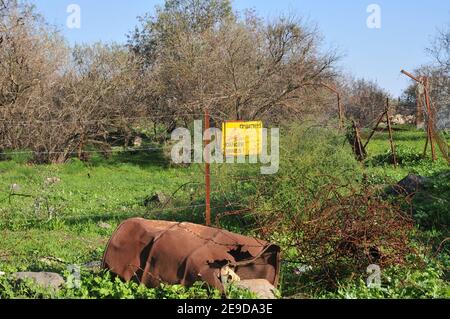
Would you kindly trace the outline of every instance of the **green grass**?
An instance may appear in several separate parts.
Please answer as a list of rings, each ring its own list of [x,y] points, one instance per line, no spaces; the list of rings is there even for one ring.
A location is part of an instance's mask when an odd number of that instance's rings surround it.
[[[82,265],[92,261],[101,260],[106,243],[119,223],[128,218],[137,216],[152,219],[173,220],[200,223],[204,223],[204,178],[202,165],[192,165],[188,167],[170,167],[159,154],[143,152],[117,152],[112,158],[106,159],[96,155],[88,164],[75,159],[64,165],[33,165],[13,157],[13,160],[0,162],[0,270],[9,273],[16,271],[55,271],[63,274],[68,264]],[[192,298],[217,297],[218,292],[208,292],[202,288],[185,289],[178,287],[142,291],[131,284],[118,286],[119,292],[109,288],[108,279],[97,280],[88,273],[85,284],[92,292],[81,292],[65,291],[65,297],[94,298],[127,298],[131,296],[137,297],[170,298]],[[15,297],[62,297],[31,285],[19,286],[3,278],[5,291],[9,290],[7,297],[16,291]],[[228,204],[223,197],[224,188],[220,187],[220,192],[213,190],[213,215],[223,212]],[[146,199],[151,197],[158,192],[162,192],[170,199],[170,203],[145,203]],[[230,295],[252,297],[252,295],[234,288]],[[98,222],[106,222],[112,226],[108,230],[98,227]],[[59,181],[52,184],[47,181],[56,177]],[[233,201],[234,195],[230,192],[226,199]],[[15,183],[15,189],[10,188]],[[213,183],[218,179],[213,178]]]
[[[27,165],[13,165],[9,162],[0,163],[0,172],[1,176],[0,189],[3,199],[0,215],[2,222],[26,219],[46,219],[50,216],[62,218],[104,216],[108,217],[140,214],[145,213],[145,208],[142,203],[146,196],[153,195],[156,191],[160,191],[171,194],[182,184],[197,179],[198,171],[194,168],[166,168],[155,165],[143,166],[128,163],[96,165],[90,166],[73,159],[71,163],[64,165],[47,165],[43,166]],[[13,184],[19,185],[19,190],[15,191],[16,195],[10,196],[10,189]],[[48,183],[46,179],[56,177],[61,181],[53,184]],[[187,195],[184,189],[180,193]]]
[[[430,158],[430,148],[428,147],[427,159],[418,161],[407,161],[396,169],[388,163],[387,159],[391,153],[391,147],[389,141],[389,136],[388,132],[384,131],[376,133],[367,147],[368,155],[367,163],[369,167],[368,173],[387,178],[391,181],[397,181],[403,178],[409,173],[414,173],[426,176],[430,176],[437,172],[448,169],[448,164],[443,158],[438,148],[437,148],[438,161],[432,162]],[[401,126],[394,132],[393,137],[396,148],[397,155],[401,161],[403,156],[414,154],[416,158],[422,156],[424,150],[426,139],[426,132],[407,126]],[[385,165],[374,165],[370,162],[379,162],[386,159]],[[369,134],[368,130],[362,133],[364,142]],[[447,135],[447,142],[450,142],[450,136]]]
[[[64,165],[38,165],[18,164],[14,162],[0,162],[0,268],[4,263],[30,267],[40,258],[48,256],[60,258],[69,263],[87,262],[100,257],[98,251],[102,249],[115,227],[124,219],[135,216],[141,216],[149,218],[170,218],[175,214],[181,220],[194,221],[200,217],[201,207],[192,209],[186,208],[178,210],[174,208],[201,205],[201,194],[195,189],[185,187],[178,191],[169,205],[162,211],[160,206],[156,203],[149,206],[144,206],[144,200],[159,191],[171,195],[183,184],[198,180],[199,167],[181,168],[168,168],[157,163],[141,165],[112,159],[101,164],[101,159],[96,159],[94,164],[85,164],[76,160]],[[106,230],[96,226],[101,221],[109,223],[112,227]],[[57,183],[49,184],[46,179],[55,177],[61,180]],[[18,189],[11,192],[12,184],[18,185]]]
[[[18,270],[45,270],[63,272],[68,264],[82,265],[88,262],[100,260],[106,243],[117,225],[126,218],[137,216],[153,219],[185,221],[204,223],[204,201],[203,166],[171,167],[158,152],[116,152],[109,160],[95,155],[88,164],[75,160],[63,165],[27,165],[28,158],[21,156],[10,156],[11,160],[0,162],[0,271],[12,272]],[[407,159],[397,170],[387,161],[383,161],[383,156],[388,156],[390,148],[386,132],[377,133],[368,147],[369,157],[366,161],[363,171],[370,183],[382,186],[399,181],[409,173],[416,173],[433,178],[433,185],[426,196],[417,200],[416,205],[425,223],[417,225],[426,241],[432,241],[434,245],[447,234],[442,226],[449,217],[450,186],[447,180],[442,180],[441,174],[450,168],[442,158],[433,164],[430,160],[414,161],[409,155],[422,153],[425,140],[424,132],[406,128],[395,131],[394,137],[399,153]],[[178,287],[141,291],[139,287],[117,283],[111,286],[111,280],[105,275],[97,275],[87,272],[84,284],[85,289],[80,292],[64,291],[58,295],[50,294],[29,285],[19,287],[2,277],[0,283],[8,293],[2,297],[28,297],[125,298],[130,297],[153,298],[175,297],[198,298],[217,298],[217,292],[210,292],[198,286],[191,290]],[[368,291],[357,275],[352,282],[343,282],[337,291],[314,291],[314,285],[307,283],[308,288],[291,286],[292,267],[283,264],[282,294],[287,297],[306,290],[308,297],[346,298],[371,298],[448,296],[448,282],[440,281],[444,270],[430,262],[428,269],[430,279],[438,282],[435,286],[423,284],[420,289],[394,279],[382,292]],[[244,165],[237,169],[224,165],[212,165],[213,217],[223,212],[245,206],[245,199],[255,191],[255,181],[234,181],[232,175],[254,176],[259,167]],[[314,145],[314,139],[305,142],[313,143],[305,149],[324,151],[330,153],[322,159],[317,173],[327,173],[335,169],[337,158],[348,159],[342,152],[349,149],[328,148],[324,145]],[[250,219],[240,218],[224,218],[220,224],[228,230],[245,233]],[[299,173],[298,179],[313,173],[317,159],[311,154],[305,153],[303,166],[306,170]],[[171,197],[170,203],[144,205],[145,199],[157,192],[163,192]],[[402,270],[410,282],[421,275],[413,270],[408,271]],[[342,165],[343,172],[361,169],[348,164]],[[100,221],[111,224],[111,228],[104,229],[97,226]],[[52,185],[46,179],[56,177],[61,181]],[[437,218],[441,218],[437,224],[425,224],[428,220]],[[400,289],[405,286],[412,287],[411,294]],[[240,291],[235,297],[246,296]],[[448,263],[447,258],[438,265]],[[395,269],[387,273],[395,275]],[[341,139],[336,144],[342,145]],[[438,289],[435,293],[429,290]]]
[[[429,184],[426,190],[416,195],[413,200],[413,204],[416,220],[423,229],[428,230],[432,229],[434,230],[439,229],[443,238],[450,236],[450,167],[437,147],[437,160],[433,162],[431,159],[431,152],[428,146],[427,155],[424,159],[423,154],[426,138],[425,132],[406,126],[402,126],[394,132],[394,140],[396,147],[397,158],[400,164],[396,169],[391,163],[391,151],[387,132],[378,132],[368,146],[368,152],[369,156],[366,162],[367,167],[366,173],[370,181],[376,184],[384,185],[389,184],[396,183],[407,175],[412,173],[429,178]],[[447,133],[447,143],[450,143],[450,137]],[[368,135],[366,131],[364,135]]]

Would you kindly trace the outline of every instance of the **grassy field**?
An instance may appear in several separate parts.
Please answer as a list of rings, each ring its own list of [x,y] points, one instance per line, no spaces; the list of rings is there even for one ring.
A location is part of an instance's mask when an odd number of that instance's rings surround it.
[[[371,170],[381,176],[393,177],[394,181],[404,177],[409,173],[414,172],[421,175],[428,176],[432,175],[437,171],[445,170],[448,166],[443,158],[437,146],[436,149],[439,159],[434,163],[430,162],[431,153],[429,145],[427,152],[427,160],[420,159],[420,155],[423,154],[426,138],[426,134],[424,131],[411,128],[407,126],[400,126],[395,128],[393,135],[399,160],[406,159],[405,163],[402,163],[396,170],[390,165],[380,165],[387,157],[390,153],[389,135],[387,131],[379,132],[376,133],[368,146],[369,162],[375,162]],[[450,137],[448,134],[443,136],[449,143]],[[367,137],[368,133],[367,131],[363,133],[363,137]]]
[[[171,167],[160,152],[126,151],[114,153],[108,160],[95,154],[89,163],[83,163],[75,159],[64,165],[33,165],[27,163],[27,158],[19,154],[12,155],[10,160],[0,162],[0,272],[44,270],[65,273],[68,264],[83,265],[90,262],[100,260],[107,240],[120,222],[129,217],[139,216],[151,219],[175,220],[203,223],[203,168],[200,164],[187,167]],[[385,160],[390,148],[385,131],[376,134],[368,149],[369,157],[363,170],[373,184],[384,185],[397,182],[411,172],[431,177],[444,173],[449,170],[448,164],[442,159],[435,163],[428,160],[420,161],[411,160],[410,155],[422,153],[424,144],[424,133],[413,129],[399,128],[395,133],[395,139],[401,161],[405,157],[403,165],[396,169]],[[182,287],[163,287],[158,290],[143,289],[132,284],[112,283],[108,276],[84,270],[84,290],[77,292],[66,290],[59,297],[123,298],[131,297],[152,298],[211,298],[220,297],[217,292],[207,291],[201,287],[186,289]],[[251,184],[230,182],[216,177],[221,174],[221,167],[213,169],[213,210],[216,214],[239,206],[240,195],[251,192]],[[409,295],[399,293],[396,287],[405,283],[392,281],[393,293],[368,292],[359,280],[342,286],[337,290],[316,292],[307,296],[340,298],[344,297],[380,297],[393,296],[404,297]],[[447,218],[450,213],[450,186],[448,181],[436,181],[437,200],[421,202],[427,211],[431,209]],[[2,278],[0,282],[5,292],[3,297],[56,297],[52,293],[28,286],[17,286]],[[442,274],[437,271],[430,278],[439,282],[438,292],[432,293],[434,286],[425,286],[415,292],[419,297],[450,296],[448,281],[442,279]],[[427,228],[427,241],[438,240],[449,234],[444,229]],[[285,297],[296,293],[290,288],[289,275],[285,274],[281,293]],[[161,191],[171,200],[165,204],[151,201],[151,197]],[[446,254],[439,261],[440,267],[449,261]],[[235,223],[226,228],[235,231],[241,231]],[[235,292],[236,297],[252,297],[242,292]],[[421,274],[411,270],[408,279]],[[240,170],[248,170],[248,165]],[[291,271],[285,267],[283,271]]]

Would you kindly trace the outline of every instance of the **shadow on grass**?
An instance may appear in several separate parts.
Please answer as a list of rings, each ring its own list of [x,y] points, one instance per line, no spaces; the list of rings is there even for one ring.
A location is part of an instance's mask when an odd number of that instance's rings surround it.
[[[143,150],[133,150],[133,149],[121,151],[113,153],[110,157],[106,158],[102,156],[97,155],[92,157],[89,162],[89,165],[96,167],[104,165],[113,166],[117,166],[127,164],[138,166],[142,168],[146,168],[158,166],[159,167],[166,168],[170,166],[170,160],[165,157],[162,149],[148,147],[150,148]]]
[[[26,228],[55,229],[61,228],[61,222],[64,227],[75,228],[80,229],[92,227],[101,222],[112,224],[119,224],[124,221],[131,218],[143,218],[151,220],[160,220],[178,222],[185,222],[204,225],[206,216],[205,212],[206,208],[205,202],[200,199],[187,203],[177,203],[165,208],[156,204],[150,208],[144,206],[136,208],[134,212],[117,212],[80,216],[66,217],[62,216],[49,221],[37,220],[28,223]],[[233,214],[237,211],[242,210],[243,206],[236,204],[230,204],[229,199],[221,198],[214,198],[211,205],[211,216],[212,226],[226,229],[232,231],[241,232],[249,229],[252,224],[252,218],[243,214]],[[97,232],[108,234],[115,229],[104,230],[99,228]],[[218,215],[224,218],[217,219]]]
[[[422,141],[425,143],[426,139],[426,135],[425,132],[418,132],[410,133],[404,134],[406,133],[399,134],[398,132],[394,134],[394,142],[403,141],[409,141],[413,142]],[[389,135],[388,131],[385,131],[381,132],[377,132],[372,138],[372,140],[381,141],[386,141],[386,143],[389,143]],[[364,135],[363,133],[363,139],[367,140],[369,133],[365,133]]]
[[[443,237],[450,237],[450,216],[449,212],[450,204],[450,169],[432,175],[432,176],[427,177],[427,184],[424,190],[421,191],[416,194],[413,199],[413,211],[414,219],[421,228],[425,230],[433,230],[441,233]]]

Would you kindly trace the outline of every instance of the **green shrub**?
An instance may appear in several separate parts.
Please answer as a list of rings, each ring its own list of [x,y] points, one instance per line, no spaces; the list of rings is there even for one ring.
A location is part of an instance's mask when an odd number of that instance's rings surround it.
[[[414,148],[410,147],[396,147],[396,159],[398,164],[402,166],[409,166],[418,164],[425,160],[429,162],[430,160],[426,158],[424,159],[423,155],[417,152]],[[376,155],[369,160],[369,164],[375,166],[381,166],[390,165],[394,164],[394,158],[391,150],[389,150],[384,153]]]
[[[24,299],[30,298],[35,299],[64,299],[68,298],[73,299],[219,299],[223,296],[218,290],[210,288],[204,283],[199,282],[188,288],[180,285],[168,285],[162,284],[157,288],[148,288],[135,282],[124,282],[117,277],[113,278],[109,272],[104,272],[97,274],[86,272],[81,273],[79,285],[73,284],[76,283],[73,275],[66,273],[66,282],[71,282],[72,284],[63,286],[59,291],[44,288],[31,281],[17,281],[9,275],[0,276],[0,299],[7,299],[17,298]],[[227,298],[232,299],[256,299],[255,294],[249,291],[232,286],[227,290]]]
[[[18,164],[24,164],[28,163],[32,161],[34,157],[33,153],[28,150],[16,150],[12,151],[6,151],[4,155],[5,159],[9,160]]]
[[[437,298],[450,298],[450,283],[444,279],[444,274],[445,268],[443,264],[428,260],[426,265],[422,268],[404,267],[395,266],[381,271],[381,286],[368,288],[365,278],[340,283],[336,291],[321,294],[317,297],[324,298],[353,299],[414,299]]]
[[[278,244],[283,248],[283,255],[287,260],[300,261],[305,265],[313,267],[315,274],[309,278],[315,282],[321,282],[324,289],[331,289],[337,282],[362,269],[374,261],[387,265],[404,262],[406,255],[412,251],[408,245],[412,224],[399,208],[376,196],[376,192],[362,183],[365,179],[362,166],[356,161],[348,144],[341,133],[318,127],[309,127],[295,126],[285,133],[281,143],[282,148],[279,173],[260,180],[255,185],[255,191],[248,201],[254,207],[253,216],[259,236]],[[296,284],[292,282],[286,282],[287,287]],[[289,293],[295,293],[291,288]],[[285,278],[289,280],[296,278]]]
[[[416,194],[413,200],[413,206],[414,218],[416,222],[422,229],[429,230],[435,229],[442,232],[442,237],[448,237],[450,234],[450,215],[449,211],[450,203],[450,170],[439,173],[429,177],[427,186],[425,190]]]
[[[259,200],[260,205],[268,210],[280,208],[280,204],[286,204],[293,211],[302,211],[308,201],[324,186],[332,184],[343,184],[350,181],[355,187],[363,179],[362,168],[354,158],[350,148],[341,134],[324,128],[299,126],[294,126],[284,133],[281,141],[280,160],[280,168],[279,173],[264,179],[259,183],[258,188],[264,192],[264,197]]]

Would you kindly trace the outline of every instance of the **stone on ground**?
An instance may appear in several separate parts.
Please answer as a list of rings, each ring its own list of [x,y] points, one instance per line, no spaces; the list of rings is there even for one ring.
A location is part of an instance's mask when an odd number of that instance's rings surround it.
[[[100,261],[94,261],[84,264],[84,267],[91,270],[101,270],[102,262]]]
[[[149,197],[144,200],[144,205],[148,207],[149,206],[153,203],[159,204],[162,205],[167,205],[165,204],[169,203],[170,199],[167,195],[161,192],[157,192],[157,193]]]
[[[408,196],[416,193],[425,189],[428,182],[428,178],[418,175],[413,174],[409,174],[409,175],[395,185],[392,186],[387,189],[386,192],[389,195],[396,195],[394,196],[401,195]]]
[[[96,225],[100,228],[105,229],[110,229],[112,226],[109,224],[104,222],[100,222]]]
[[[12,275],[19,280],[24,280],[29,279],[33,280],[37,284],[46,288],[54,288],[56,289],[63,285],[65,282],[64,278],[60,275],[56,273],[46,272],[17,272]]]
[[[242,280],[238,282],[236,282],[236,286],[240,288],[247,289],[255,293],[259,298],[264,299],[276,299],[274,292],[276,291],[275,287],[266,280],[264,279],[254,279],[250,280]]]

